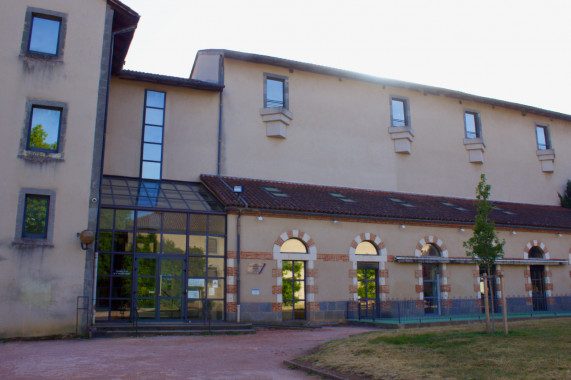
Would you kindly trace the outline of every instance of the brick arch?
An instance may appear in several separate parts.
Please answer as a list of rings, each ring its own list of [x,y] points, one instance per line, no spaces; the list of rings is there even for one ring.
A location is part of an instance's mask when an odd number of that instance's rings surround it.
[[[429,235],[431,236],[426,236],[419,240],[415,248],[415,254],[416,258],[421,256],[421,251],[424,245],[427,244],[434,244],[440,249],[442,257],[448,257],[448,251],[446,246],[442,240],[435,236]]]
[[[351,281],[349,288],[349,292],[350,296],[354,301],[358,300],[358,296],[357,291],[358,287],[357,276],[358,261],[379,262],[379,291],[382,306],[386,300],[389,293],[388,276],[388,270],[386,266],[388,259],[387,254],[387,250],[381,238],[373,233],[362,233],[354,237],[350,244],[349,251],[349,259],[352,264],[352,266],[348,274]],[[377,250],[378,255],[357,255],[355,254],[357,246],[361,243],[366,241],[374,245]]]
[[[439,238],[432,235],[423,237],[419,240],[415,248],[415,257],[420,257],[422,248],[426,244],[433,244],[438,247],[441,252],[441,257],[448,257],[448,251],[444,242]],[[442,298],[441,303],[442,307],[450,307],[449,294],[451,291],[451,286],[448,282],[447,269],[447,264],[443,263],[441,267],[440,279],[441,278],[440,290]],[[423,282],[423,277],[422,275],[423,271],[422,264],[419,263],[415,272],[415,278],[416,282],[415,286],[415,290],[418,295],[418,299],[422,300],[424,295]]]
[[[547,248],[544,243],[538,240],[531,240],[526,244],[524,249],[523,251],[523,255],[524,259],[528,259],[529,257],[529,253],[532,248],[536,247],[540,248],[543,253],[545,259],[549,259],[550,258],[550,254],[548,249]]]
[[[379,255],[386,254],[386,250],[382,241],[376,234],[370,233],[362,233],[356,236],[355,236],[350,245],[349,252],[350,255],[355,254],[356,249],[358,245],[362,242],[366,241],[372,243],[376,248]]]
[[[316,248],[315,243],[310,235],[300,230],[289,230],[291,231],[284,232],[275,240],[273,249],[274,257],[276,254],[280,254],[281,247],[284,243],[286,241],[293,238],[302,241],[307,248],[307,253],[311,253],[316,254]]]

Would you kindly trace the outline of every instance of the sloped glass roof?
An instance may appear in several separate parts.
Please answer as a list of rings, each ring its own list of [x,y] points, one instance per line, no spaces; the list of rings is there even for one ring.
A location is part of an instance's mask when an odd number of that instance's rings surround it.
[[[190,182],[160,181],[133,178],[104,176],[101,187],[101,205],[107,207],[140,208],[183,211],[188,212],[224,212],[223,207],[208,191],[202,184]]]

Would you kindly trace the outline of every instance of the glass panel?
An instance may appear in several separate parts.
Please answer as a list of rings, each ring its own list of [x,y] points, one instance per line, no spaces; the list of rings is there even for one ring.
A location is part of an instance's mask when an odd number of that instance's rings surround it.
[[[58,145],[59,134],[61,114],[61,109],[56,109],[42,108],[34,106],[32,111],[29,140],[28,144],[29,148],[50,151],[57,151]]]
[[[284,83],[282,80],[270,79],[268,78],[266,81],[266,107],[284,107]]]
[[[109,298],[110,296],[111,285],[111,281],[110,277],[104,277],[98,276],[97,281],[97,292],[96,294],[98,299],[101,298]]]
[[[297,261],[295,262],[294,263],[294,275],[295,279],[304,279],[305,277],[304,262]]]
[[[392,126],[395,127],[403,127],[406,125],[405,116],[405,102],[402,100],[398,100],[394,99],[391,101],[392,113]]]
[[[166,254],[186,254],[186,235],[174,234],[163,234],[162,239],[163,237],[162,248],[162,252]]]
[[[116,210],[115,223],[115,229],[122,230],[132,230],[134,226],[134,210]]]
[[[129,300],[111,300],[110,316],[110,320],[126,320],[130,319],[131,301]]]
[[[222,301],[208,301],[207,306],[208,304],[208,319],[215,321],[220,321],[224,320],[224,302]]]
[[[165,96],[166,94],[162,92],[151,91],[147,91],[146,94],[146,106],[150,107],[161,108],[165,108]]]
[[[100,213],[99,222],[99,228],[102,229],[113,229],[113,218],[114,210],[112,209],[104,209],[102,208]]]
[[[162,213],[158,212],[144,211],[138,211],[137,216],[138,216],[137,221],[137,228],[140,232],[141,230],[148,231],[161,231],[161,223]]]
[[[109,318],[109,309],[110,301],[108,300],[97,299],[96,301],[95,314],[95,320],[98,321],[107,321]]]
[[[182,316],[182,301],[179,297],[178,299],[160,299],[160,319],[180,319]]]
[[[188,273],[189,277],[204,277],[206,274],[206,258],[204,257],[189,257],[188,260]]]
[[[224,280],[222,279],[208,279],[208,292],[207,297],[210,299],[223,299],[224,297]]]
[[[153,277],[140,277],[138,278],[137,293],[138,297],[154,297],[156,294],[156,279]]]
[[[355,254],[373,255],[377,255],[378,253],[376,248],[372,243],[367,241],[362,241],[364,242],[359,243],[355,251]]]
[[[163,129],[162,127],[158,127],[147,125],[145,127],[144,138],[144,142],[161,143],[162,143],[162,137]]]
[[[112,274],[116,276],[119,275],[126,276],[130,276],[132,272],[132,263],[133,259],[132,255],[114,255],[113,260],[113,267]]]
[[[180,259],[161,259],[161,275],[172,276],[182,276],[184,267],[184,261]]]
[[[161,282],[160,295],[163,297],[167,297],[182,298],[182,291],[183,279],[164,275],[161,275]]]
[[[112,277],[112,297],[117,298],[131,298],[131,277]]]
[[[160,109],[150,108],[146,108],[145,113],[145,124],[150,124],[159,126],[163,126],[163,124],[164,110]]]
[[[171,232],[186,233],[187,218],[187,214],[179,213],[164,213],[164,232]]]
[[[368,281],[367,284],[367,298],[371,298],[372,299],[376,298],[376,285],[375,281]]]
[[[98,255],[98,259],[97,263],[98,267],[97,272],[100,275],[107,275],[111,274],[111,254],[105,254],[101,253]]]
[[[285,279],[292,279],[293,277],[293,270],[292,272],[293,265],[292,261],[283,261],[282,264],[282,278]]]
[[[307,253],[307,249],[303,242],[302,242],[298,239],[292,238],[284,242],[280,249],[280,253]]]
[[[208,253],[209,255],[218,256],[223,256],[224,254],[224,241],[225,239],[221,237],[208,237]]]
[[[207,217],[206,215],[194,214],[190,214],[190,232],[193,233],[206,233],[207,231]]]
[[[209,258],[208,261],[208,267],[207,274],[208,272],[208,277],[224,277],[224,259],[222,258]]]
[[[305,298],[305,285],[304,287],[305,282],[303,281],[295,281],[294,284],[294,299],[297,300],[304,300]]]
[[[225,227],[226,217],[221,215],[210,215],[209,226],[209,234],[217,234],[224,235],[225,233]]]
[[[159,253],[159,234],[153,233],[138,233],[137,236],[136,252],[141,253]]]
[[[206,236],[198,235],[190,235],[189,238],[189,255],[205,255],[206,249]]]
[[[134,234],[130,232],[126,232],[116,231],[114,241],[114,250],[118,252],[133,252]]]
[[[158,144],[148,143],[144,143],[143,150],[143,160],[154,161],[161,161],[162,149],[162,145]]]
[[[302,320],[305,319],[305,302],[303,301],[297,301],[299,302],[295,302],[295,306],[294,319]]]
[[[293,302],[291,301],[284,301],[282,304],[282,316],[283,320],[289,320],[293,319]]]
[[[187,306],[187,315],[188,319],[199,320],[204,320],[203,301],[199,300],[195,300],[193,301],[188,301]]]
[[[111,251],[112,249],[112,239],[113,233],[111,232],[101,231],[99,232],[98,249],[100,251]]]
[[[160,179],[161,177],[161,163],[155,162],[143,162],[142,165],[142,172],[141,177],[147,179]]]
[[[25,200],[24,225],[22,237],[41,238],[45,238],[47,235],[48,210],[50,197],[46,196],[26,195]]]
[[[155,317],[156,303],[155,299],[137,299],[138,311],[138,315],[140,319],[154,319]]]
[[[536,130],[538,149],[541,150],[546,150],[547,148],[545,128],[540,126],[536,126]]]
[[[205,279],[203,278],[190,278],[188,279],[187,290],[187,298],[190,299],[201,298],[205,298],[206,294],[205,293]]]
[[[293,282],[289,281],[286,281],[282,282],[282,296],[284,300],[292,300],[293,298]]]
[[[440,251],[435,245],[431,244],[425,244],[421,250],[421,256],[437,257],[441,257]]]
[[[61,21],[34,16],[32,19],[32,23],[28,50],[34,52],[44,53],[46,54],[57,55],[58,51],[59,34]]]
[[[156,274],[156,267],[157,259],[145,258],[141,258],[139,259],[138,260],[138,275],[141,276],[155,276]]]
[[[465,116],[466,138],[475,138],[477,137],[476,126],[476,116],[475,114],[466,112]]]
[[[362,281],[358,281],[358,296],[361,300],[362,299],[366,298],[367,293],[366,292],[366,282]]]

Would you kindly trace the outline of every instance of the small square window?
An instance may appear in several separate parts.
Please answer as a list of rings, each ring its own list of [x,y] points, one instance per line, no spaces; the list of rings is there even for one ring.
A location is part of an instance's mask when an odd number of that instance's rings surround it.
[[[46,152],[57,152],[59,140],[62,115],[62,108],[47,107],[34,105],[31,110],[30,123],[28,135],[27,149],[32,150]]]
[[[467,139],[476,138],[481,138],[481,127],[479,115],[477,112],[466,111],[464,115],[465,123],[465,135]]]
[[[406,127],[410,126],[409,114],[409,110],[408,99],[404,98],[396,97],[391,97],[391,127]]]
[[[551,149],[551,143],[550,141],[548,127],[543,125],[536,125],[537,148],[539,150],[546,150]]]
[[[63,54],[63,48],[65,36],[67,15],[62,13],[31,7],[27,9],[23,37],[21,54],[32,57],[46,59],[59,59]]]
[[[26,194],[25,198],[24,215],[24,219],[22,231],[22,238],[28,238],[45,239],[47,236],[47,232],[49,209],[49,196]]]
[[[288,81],[287,77],[270,75],[271,74],[264,74],[264,108],[282,108],[289,109],[288,98]]]

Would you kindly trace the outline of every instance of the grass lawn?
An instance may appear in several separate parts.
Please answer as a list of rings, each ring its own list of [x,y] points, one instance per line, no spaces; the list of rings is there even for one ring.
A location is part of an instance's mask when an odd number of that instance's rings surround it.
[[[400,330],[381,330],[329,342],[319,346],[314,353],[298,358],[300,362],[332,371],[363,378],[396,379],[440,378],[455,379],[571,379],[571,318],[560,318],[513,322],[509,324],[510,332],[507,336],[503,334],[503,327],[501,323],[496,323],[496,336],[487,335],[483,324]]]

